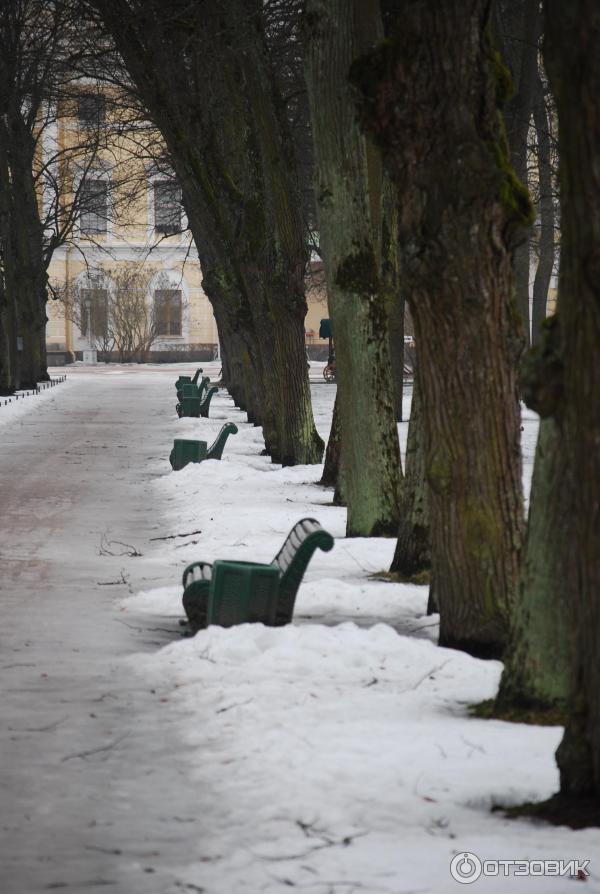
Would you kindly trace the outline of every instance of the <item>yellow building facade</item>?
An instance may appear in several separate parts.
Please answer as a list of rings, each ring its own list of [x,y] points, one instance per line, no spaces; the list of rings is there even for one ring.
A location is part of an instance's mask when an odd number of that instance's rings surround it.
[[[178,186],[160,161],[160,138],[148,123],[119,120],[118,105],[108,111],[105,97],[90,87],[58,115],[54,129],[45,140],[47,153],[63,159],[56,173],[62,192],[63,208],[79,207],[70,240],[54,252],[48,274],[53,300],[48,302],[47,347],[49,365],[81,359],[85,350],[96,349],[104,359],[166,360],[209,359],[218,355],[218,334],[210,303],[202,288],[202,276],[197,252],[188,229]],[[319,319],[328,316],[326,299],[321,288],[309,288],[309,312],[306,323],[308,344],[318,344]]]

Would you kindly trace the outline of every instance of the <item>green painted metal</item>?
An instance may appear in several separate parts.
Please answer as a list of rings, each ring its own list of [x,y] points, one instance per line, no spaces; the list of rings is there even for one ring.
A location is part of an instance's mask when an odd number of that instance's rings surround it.
[[[208,448],[206,458],[211,459],[220,460],[222,457],[224,447],[229,435],[238,433],[238,427],[233,423],[226,423],[221,429],[212,445]]]
[[[320,320],[319,334],[319,338],[324,339],[328,339],[332,338],[332,331],[331,322],[329,318],[325,318]]]
[[[186,398],[182,398],[176,406],[176,410],[179,417],[200,417],[200,409],[201,401],[199,397],[188,397]]]
[[[199,397],[203,399],[210,384],[210,377],[203,377],[199,385],[192,382],[182,383],[177,389],[177,395],[179,402],[185,397]]]
[[[205,441],[186,439],[175,439],[173,448],[170,455],[170,462],[173,470],[179,470],[185,467],[187,464],[200,462],[207,457],[207,445]]]
[[[334,545],[334,539],[330,533],[323,529],[317,520],[310,518],[300,519],[292,529],[281,549],[274,559],[272,564],[278,567],[281,573],[276,622],[277,626],[288,624],[292,619],[297,593],[304,574],[312,556],[316,549],[320,549],[326,552],[331,550]]]
[[[179,390],[183,384],[196,384],[200,375],[203,371],[203,368],[198,368],[195,373],[193,377],[187,376],[179,376],[175,383],[176,390]]]
[[[213,395],[219,390],[217,386],[211,386],[207,391],[201,402],[199,412],[201,417],[208,418],[210,405]]]
[[[273,627],[276,615],[279,584],[279,571],[274,566],[255,563],[218,560],[213,564],[209,594],[207,616],[207,623],[227,627],[238,624],[260,622]]]
[[[237,433],[239,428],[233,423],[225,423],[212,444],[208,449],[205,441],[185,439],[175,439],[173,448],[170,455],[170,462],[173,470],[180,470],[190,463],[198,463],[206,459],[221,460],[224,447],[229,435]]]
[[[182,579],[184,588],[183,604],[190,627],[194,633],[207,626],[207,615],[212,569],[211,563],[201,562],[195,562],[185,568]]]
[[[214,394],[219,390],[217,386],[212,386],[203,392],[196,386],[185,385],[178,392],[179,402],[176,407],[177,412],[179,417],[187,416],[196,417],[201,416],[208,419],[210,403]]]
[[[191,628],[195,632],[210,623],[221,623],[221,617],[228,621],[223,626],[254,620],[259,620],[268,625],[280,626],[291,622],[297,593],[305,571],[314,552],[318,548],[328,552],[334,546],[334,538],[313,518],[304,518],[295,524],[278,553],[270,564],[231,562],[215,562],[213,566],[205,562],[194,562],[187,566],[183,574],[183,604]],[[274,615],[271,611],[271,596],[265,596],[271,584],[262,583],[265,578],[277,580],[277,593]],[[264,577],[247,573],[240,569],[271,569]],[[219,572],[216,592],[214,581],[214,568],[218,565],[225,566],[225,571]],[[261,599],[266,612],[256,619],[255,614]],[[259,589],[255,599],[252,595],[252,582],[255,578]],[[227,573],[227,567],[234,569]]]

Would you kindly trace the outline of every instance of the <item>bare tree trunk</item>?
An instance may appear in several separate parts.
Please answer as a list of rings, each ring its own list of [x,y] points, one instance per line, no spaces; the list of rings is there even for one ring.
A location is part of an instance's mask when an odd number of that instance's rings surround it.
[[[509,67],[514,91],[506,105],[504,112],[507,136],[510,148],[510,161],[521,184],[528,185],[528,136],[538,74],[537,67],[540,20],[540,0],[499,0],[495,7],[496,25],[495,31],[503,61]],[[530,246],[528,238],[515,248],[513,262],[515,298],[517,308],[523,319],[523,328],[527,343],[530,344],[530,303],[529,294],[530,272]]]
[[[408,579],[412,578],[431,568],[430,505],[429,489],[426,481],[422,405],[418,375],[415,374],[408,433],[405,467],[405,473],[401,490],[400,519],[397,544],[390,570]]]
[[[344,497],[348,503],[347,536],[378,536],[395,533],[398,522],[400,463],[393,385],[391,380],[385,292],[382,283],[382,224],[383,202],[381,162],[374,153],[369,157],[365,139],[358,129],[347,73],[353,59],[381,29],[378,0],[353,0],[349,7],[347,0],[308,0],[304,18],[306,42],[306,72],[315,147],[317,209],[321,247],[327,281],[329,309],[335,334],[338,389],[337,398],[341,429],[341,463]]]
[[[562,581],[574,618],[572,662],[565,734],[557,753],[561,779],[561,795],[578,800],[588,798],[596,826],[600,821],[600,663],[597,656],[600,637],[600,382],[597,359],[600,340],[600,118],[597,111],[600,92],[600,10],[595,0],[547,0],[545,11],[546,38],[545,61],[558,111],[560,156],[561,228],[561,261],[555,349],[563,370],[546,408],[557,420],[560,454],[569,490],[568,511],[560,521],[569,563]]]
[[[2,200],[1,207],[3,236],[1,249],[3,270],[4,310],[1,314],[4,320],[6,356],[5,380],[4,389],[10,391],[16,388],[34,388],[37,382],[48,379],[45,340],[46,312],[46,262],[43,243],[43,229],[39,216],[38,201],[32,167],[35,150],[35,142],[29,130],[22,122],[19,109],[17,114],[5,114],[0,127],[0,155]]]
[[[554,707],[564,704],[567,692],[569,660],[568,637],[571,610],[564,587],[564,580],[567,560],[562,522],[568,510],[567,482],[560,454],[560,436],[555,420],[549,418],[541,421],[533,476],[527,533],[518,596],[511,621],[511,646],[505,662],[497,704],[500,709],[511,707]]]
[[[554,264],[555,251],[554,238],[555,220],[551,166],[550,131],[550,123],[541,80],[538,73],[536,96],[534,107],[534,120],[537,138],[537,156],[539,203],[538,211],[540,224],[539,237],[539,260],[534,280],[532,312],[532,343],[537,344],[541,337],[543,323],[547,315],[547,300]]]
[[[256,0],[201,1],[191,5],[185,0],[150,0],[134,10],[125,0],[95,0],[135,83],[165,141],[182,187],[183,199],[203,271],[206,292],[215,307],[219,301],[217,319],[225,329],[244,338],[243,375],[257,377],[248,390],[239,383],[236,392],[252,419],[261,419],[267,450],[274,460],[287,464],[320,462],[324,446],[314,426],[304,348],[303,322],[306,312],[303,282],[306,255],[294,167],[282,103],[271,80],[262,25],[262,5]]]
[[[390,295],[391,300],[387,302],[388,314],[388,325],[389,349],[393,387],[395,417],[397,422],[402,422],[403,418],[404,366],[404,303],[402,294],[399,290],[394,296]]]
[[[330,487],[335,487],[337,483],[339,472],[339,459],[341,439],[338,398],[336,394],[333,411],[331,428],[326,449],[323,474],[320,482],[323,486]]]
[[[403,418],[404,361],[404,335],[405,301],[401,286],[400,262],[398,244],[398,211],[394,186],[384,171],[381,234],[381,282],[384,293],[388,320],[389,348],[393,386],[396,421],[401,422]],[[378,151],[371,147],[372,152]]]
[[[519,322],[512,298],[512,251],[533,219],[528,195],[508,165],[496,105],[505,73],[494,63],[488,33],[489,4],[484,0],[467,0],[443,5],[434,0],[405,0],[396,29],[386,43],[353,66],[352,79],[365,96],[361,109],[364,124],[379,144],[398,192],[402,281],[414,322],[419,355],[417,373],[423,404],[426,474],[431,497],[432,579],[441,614],[440,643],[483,656],[499,656],[508,639],[508,621],[517,580],[523,523],[520,454],[520,419],[515,368],[520,345]]]
[[[0,273],[0,395],[12,394],[19,386],[17,355],[16,309],[12,257],[10,247],[12,239],[11,212],[11,180],[9,171],[5,128],[0,125],[0,262],[1,266]]]

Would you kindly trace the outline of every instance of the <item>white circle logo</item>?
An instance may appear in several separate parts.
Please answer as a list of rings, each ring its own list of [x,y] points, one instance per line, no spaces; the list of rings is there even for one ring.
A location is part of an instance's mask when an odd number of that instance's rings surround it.
[[[481,876],[482,870],[482,862],[476,855],[467,852],[457,854],[452,860],[450,866],[450,871],[453,879],[462,884],[469,884],[474,882]]]

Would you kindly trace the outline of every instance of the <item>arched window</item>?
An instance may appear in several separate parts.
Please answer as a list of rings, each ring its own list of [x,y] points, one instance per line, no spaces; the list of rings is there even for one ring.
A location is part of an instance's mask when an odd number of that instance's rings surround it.
[[[159,336],[182,336],[182,292],[178,289],[156,289],[154,292],[154,299],[156,334]]]
[[[189,330],[189,289],[181,271],[166,268],[157,272],[150,283],[149,294],[153,309],[153,325],[159,343],[171,344],[173,339],[177,341],[187,337]]]
[[[80,316],[81,322],[80,329],[82,337],[88,338],[88,318],[90,325],[92,339],[102,341],[106,338],[108,329],[108,289],[96,286],[92,288],[80,288],[79,292],[80,304]]]

